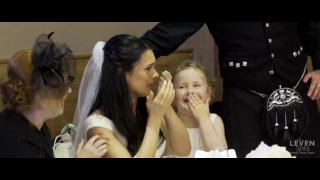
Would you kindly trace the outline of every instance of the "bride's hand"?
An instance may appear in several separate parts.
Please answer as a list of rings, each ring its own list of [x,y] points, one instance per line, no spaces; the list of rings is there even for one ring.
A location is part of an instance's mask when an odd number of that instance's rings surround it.
[[[158,86],[157,93],[159,92],[162,85],[164,81],[168,82],[172,82],[172,77],[171,73],[165,70],[166,71],[163,71],[161,76],[160,77],[159,83]]]
[[[164,81],[159,90],[158,94],[154,97],[152,90],[149,96],[147,97],[147,101],[146,103],[149,116],[154,117],[158,117],[159,122],[154,122],[157,124],[161,124],[161,120],[163,119],[166,112],[171,105],[172,102],[174,98],[174,93],[173,84],[170,82]]]

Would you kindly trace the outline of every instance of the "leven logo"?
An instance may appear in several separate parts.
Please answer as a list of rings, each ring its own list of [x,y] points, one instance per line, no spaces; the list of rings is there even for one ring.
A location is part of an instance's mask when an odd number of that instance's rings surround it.
[[[296,147],[296,152],[292,152],[292,153],[297,154],[315,154],[313,153],[315,152],[311,151],[311,147],[315,147],[315,141],[313,140],[305,140],[299,139],[301,140],[290,141],[290,146],[292,147]]]

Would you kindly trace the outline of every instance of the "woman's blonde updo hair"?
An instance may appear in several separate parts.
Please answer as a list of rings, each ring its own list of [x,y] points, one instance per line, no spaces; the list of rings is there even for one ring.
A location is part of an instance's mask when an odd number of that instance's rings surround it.
[[[182,62],[173,73],[173,82],[174,82],[176,75],[182,71],[187,69],[192,68],[199,71],[200,72],[205,76],[208,87],[212,87],[212,90],[210,103],[211,105],[214,101],[215,97],[215,91],[216,81],[215,79],[210,77],[208,72],[204,66],[202,66],[200,62],[195,60],[187,60],[183,62]]]
[[[7,79],[1,82],[0,86],[1,94],[2,98],[1,99],[4,104],[8,109],[22,111],[29,109],[34,99],[34,91],[31,85],[31,79],[32,73],[34,69],[32,62],[32,53],[33,53],[32,49],[25,49],[18,52],[9,60],[7,68]]]

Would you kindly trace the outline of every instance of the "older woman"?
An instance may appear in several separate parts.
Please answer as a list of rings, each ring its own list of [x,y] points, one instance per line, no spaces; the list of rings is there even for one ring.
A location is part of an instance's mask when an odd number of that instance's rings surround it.
[[[64,109],[64,102],[68,93],[71,93],[70,85],[74,79],[75,67],[75,60],[70,49],[63,43],[53,43],[50,37],[53,33],[47,35],[43,34],[38,37],[34,45],[34,49],[25,49],[18,52],[10,59],[7,69],[7,80],[1,83],[0,89],[1,89],[2,100],[5,106],[4,110],[0,114],[0,140],[1,144],[0,153],[0,157],[9,158],[53,158],[54,156],[50,132],[48,127],[44,121],[54,118],[62,114]],[[102,157],[107,151],[106,140],[98,140],[99,136],[95,136],[85,144],[83,141],[79,144],[75,157],[79,158],[90,157]]]

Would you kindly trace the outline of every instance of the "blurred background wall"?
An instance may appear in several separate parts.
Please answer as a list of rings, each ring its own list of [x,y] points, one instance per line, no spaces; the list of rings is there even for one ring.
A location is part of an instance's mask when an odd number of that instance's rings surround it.
[[[0,59],[8,59],[17,51],[24,48],[31,48],[35,39],[39,34],[44,33],[55,32],[53,37],[54,41],[62,41],[67,43],[77,55],[82,54],[89,54],[97,41],[106,41],[111,37],[117,34],[124,33],[132,34],[138,36],[140,36],[159,22],[0,22]],[[192,48],[194,51],[194,58],[202,62],[210,71],[210,75],[214,76],[214,53],[213,49],[214,45],[213,41],[205,25],[201,30],[191,37],[183,44],[178,48]]]

